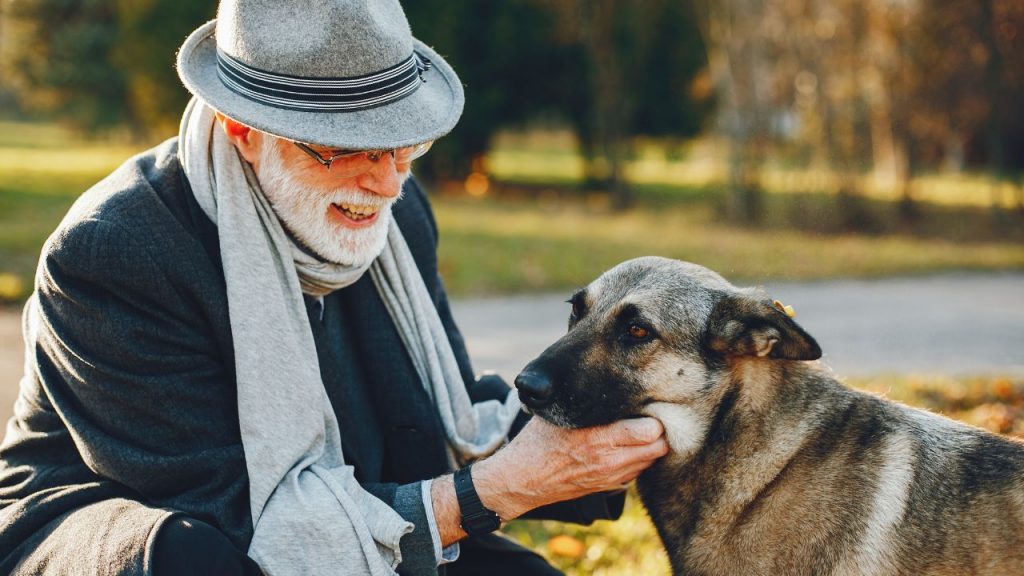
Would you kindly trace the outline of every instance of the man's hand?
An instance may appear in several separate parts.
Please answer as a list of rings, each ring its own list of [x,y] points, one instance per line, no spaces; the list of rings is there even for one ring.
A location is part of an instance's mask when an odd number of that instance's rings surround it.
[[[605,426],[580,429],[559,428],[535,416],[508,446],[473,467],[474,481],[483,504],[497,513],[504,520],[508,520],[540,506],[583,496],[591,493],[621,488],[668,451],[662,424],[654,418],[627,419]]]
[[[627,419],[605,426],[580,429],[559,428],[535,416],[509,444],[490,457],[475,464],[473,468],[473,481],[482,503],[506,521],[517,517],[532,509],[551,503],[572,499],[596,492],[621,488],[669,451],[662,424],[654,418]],[[435,479],[432,488],[432,497],[442,542],[446,546],[466,536],[459,527],[459,511],[451,475]]]

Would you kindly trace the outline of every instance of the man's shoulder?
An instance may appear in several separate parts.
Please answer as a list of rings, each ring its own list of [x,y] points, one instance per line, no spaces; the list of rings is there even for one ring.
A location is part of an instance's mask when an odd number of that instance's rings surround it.
[[[78,197],[60,225],[68,226],[83,220],[100,220],[119,223],[127,227],[143,226],[151,219],[158,216],[168,199],[180,204],[186,184],[177,157],[177,139],[173,138],[128,159],[112,172]]]
[[[42,264],[50,270],[64,269],[86,279],[101,273],[104,277],[121,275],[123,281],[131,283],[131,276],[144,278],[155,274],[168,275],[183,284],[215,276],[220,263],[215,226],[202,213],[192,195],[177,159],[177,140],[172,139],[129,159],[109,175],[80,196],[44,245],[41,256]]]
[[[172,138],[127,160],[110,174],[81,195],[69,210],[44,247],[44,254],[57,250],[88,247],[61,241],[71,237],[89,237],[83,231],[99,228],[117,230],[118,234],[105,236],[109,241],[118,236],[140,247],[148,247],[157,252],[184,241],[203,240],[205,228],[213,228],[212,223],[202,216],[189,188],[177,158],[177,138]]]

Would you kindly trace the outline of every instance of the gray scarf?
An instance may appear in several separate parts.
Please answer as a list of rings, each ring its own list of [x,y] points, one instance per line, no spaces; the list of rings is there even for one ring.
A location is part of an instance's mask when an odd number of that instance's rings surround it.
[[[234,347],[240,429],[250,486],[250,502],[254,532],[248,553],[270,575],[393,574],[401,559],[399,539],[414,527],[359,485],[343,459],[338,424],[320,377],[317,355],[301,293],[322,294],[353,284],[367,270],[320,262],[299,249],[286,234],[250,168],[216,124],[213,111],[193,97],[184,114],[179,137],[179,156],[198,203],[218,228]],[[453,464],[464,463],[490,454],[502,444],[521,405],[512,391],[504,402],[470,403],[447,335],[397,224],[391,220],[386,247],[368,269],[444,427]]]

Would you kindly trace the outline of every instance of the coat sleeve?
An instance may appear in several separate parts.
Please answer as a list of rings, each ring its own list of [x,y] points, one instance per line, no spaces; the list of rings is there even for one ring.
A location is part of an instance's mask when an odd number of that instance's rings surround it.
[[[233,371],[220,353],[223,348],[185,278],[160,265],[138,237],[116,222],[85,218],[70,225],[49,240],[37,274],[37,290],[32,304],[38,323],[34,335],[35,358],[40,384],[68,431],[85,465],[100,478],[112,480],[132,490],[150,505],[177,509],[219,527],[243,550],[252,536],[244,455],[239,434]]]

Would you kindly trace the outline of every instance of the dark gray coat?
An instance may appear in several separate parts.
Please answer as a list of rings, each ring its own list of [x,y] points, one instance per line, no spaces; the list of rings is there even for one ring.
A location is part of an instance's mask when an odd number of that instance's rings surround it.
[[[43,248],[34,292],[26,308],[27,373],[0,454],[0,571],[59,570],[60,546],[82,551],[73,568],[82,572],[147,573],[151,538],[169,510],[182,512],[218,527],[241,549],[246,549],[252,533],[246,472],[237,416],[232,339],[216,228],[195,202],[176,156],[176,138],[130,160],[82,196]],[[346,459],[356,467],[356,479],[418,526],[413,534],[402,539],[404,567],[434,565],[417,482],[448,471],[441,425],[369,276],[326,298],[322,323],[308,300],[323,380],[340,423]],[[493,380],[475,381],[462,338],[454,324],[436,268],[437,230],[426,196],[411,178],[393,212],[441,317],[473,401],[503,395],[508,387]],[[584,522],[609,515],[603,504],[582,510],[577,506],[561,517]]]

